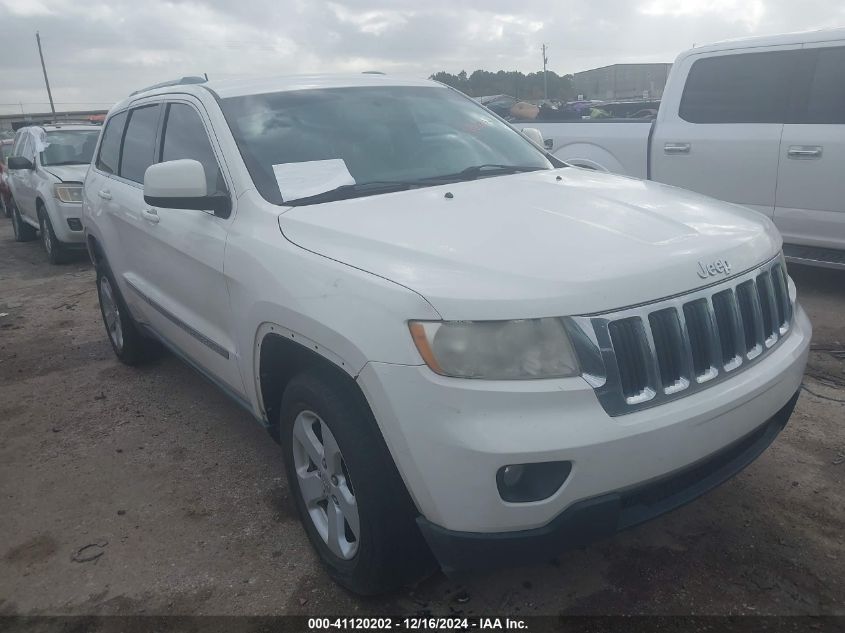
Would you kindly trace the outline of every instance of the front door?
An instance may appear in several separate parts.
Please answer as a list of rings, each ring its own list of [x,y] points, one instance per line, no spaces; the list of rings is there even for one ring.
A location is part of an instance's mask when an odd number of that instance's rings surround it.
[[[779,48],[732,54],[694,55],[683,61],[684,66],[672,71],[686,74],[686,80],[674,95],[665,95],[651,144],[652,178],[660,182],[678,186],[751,208],[771,218],[774,213],[778,168],[778,155],[785,118],[790,106],[790,81],[800,50],[783,50]],[[671,104],[679,104],[671,111]]]

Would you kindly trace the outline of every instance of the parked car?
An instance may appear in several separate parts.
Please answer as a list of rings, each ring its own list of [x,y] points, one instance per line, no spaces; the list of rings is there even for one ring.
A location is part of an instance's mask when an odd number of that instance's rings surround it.
[[[649,116],[639,120],[545,123],[538,119],[522,123],[541,130],[548,148],[559,158],[577,166],[660,181],[747,206],[772,219],[783,235],[787,260],[845,269],[845,181],[839,176],[845,160],[845,29],[737,40],[694,48],[679,55],[672,68],[654,123]]]
[[[17,241],[35,240],[38,231],[50,262],[55,264],[63,262],[71,251],[85,247],[81,215],[81,200],[82,184],[96,145],[100,129],[97,125],[55,125],[32,126],[19,129],[15,137],[12,155],[8,160],[12,223]]]
[[[11,211],[11,193],[8,182],[8,174],[6,161],[11,153],[13,143],[13,139],[0,139],[0,213],[6,217],[10,217]]]
[[[167,347],[217,384],[281,442],[292,497],[319,557],[337,581],[356,592],[371,595],[420,578],[432,569],[435,558],[446,571],[498,564],[519,564],[603,537],[684,504],[735,474],[760,454],[785,425],[796,402],[812,330],[783,264],[780,236],[771,221],[751,211],[664,185],[565,166],[476,102],[441,84],[366,74],[176,83],[138,92],[111,109],[82,193],[84,224],[107,335],[118,358],[131,366]]]

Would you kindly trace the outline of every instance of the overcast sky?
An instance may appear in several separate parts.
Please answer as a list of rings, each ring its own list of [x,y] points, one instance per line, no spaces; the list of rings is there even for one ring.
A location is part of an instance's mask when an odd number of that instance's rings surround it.
[[[549,44],[550,70],[563,74],[619,62],[671,61],[682,49],[723,39],[845,25],[845,3],[840,0],[558,0],[553,2],[512,0],[373,0],[322,2],[318,0],[108,0],[0,0],[0,113],[20,111],[19,101],[26,111],[49,110],[38,58],[34,32],[39,29],[57,110],[97,107],[106,108],[138,87],[179,76],[207,72],[211,78],[287,73],[378,70],[427,76],[436,71],[509,70],[535,71],[541,67],[540,44]]]

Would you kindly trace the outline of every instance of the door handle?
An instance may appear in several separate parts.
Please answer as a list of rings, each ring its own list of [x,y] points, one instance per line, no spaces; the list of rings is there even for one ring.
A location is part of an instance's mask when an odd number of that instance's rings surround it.
[[[151,223],[156,224],[159,222],[160,218],[156,210],[152,208],[148,207],[146,208],[142,208],[141,213],[142,217],[147,221]]]
[[[787,156],[794,159],[812,159],[821,158],[823,153],[823,146],[806,146],[794,145],[788,147]]]
[[[664,148],[664,154],[689,154],[691,150],[691,143],[683,142],[679,143],[665,143]]]
[[[111,200],[112,196],[108,190],[99,190],[98,192],[98,196],[103,199],[106,200]]]

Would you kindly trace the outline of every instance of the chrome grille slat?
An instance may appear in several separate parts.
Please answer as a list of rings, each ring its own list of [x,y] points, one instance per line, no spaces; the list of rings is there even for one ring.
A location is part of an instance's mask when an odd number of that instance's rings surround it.
[[[789,296],[788,280],[782,258],[778,257],[757,268],[720,283],[683,295],[602,315],[573,317],[566,320],[579,356],[590,359],[588,382],[592,385],[605,409],[610,415],[622,415],[694,393],[737,373],[764,357],[788,332],[793,319],[793,308]]]

